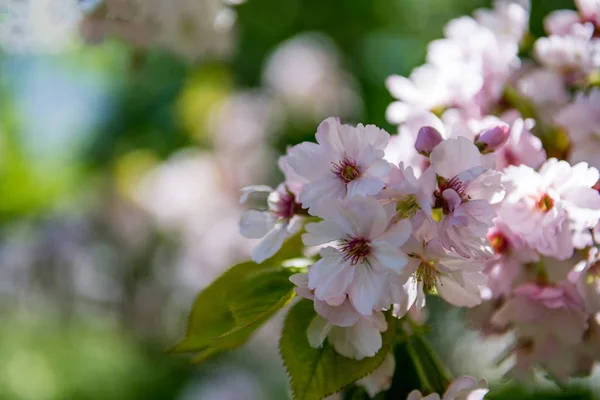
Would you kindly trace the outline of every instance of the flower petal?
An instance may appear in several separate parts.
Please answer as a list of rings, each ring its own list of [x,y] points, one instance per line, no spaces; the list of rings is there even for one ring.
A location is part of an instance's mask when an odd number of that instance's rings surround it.
[[[270,212],[254,210],[249,210],[243,213],[239,223],[241,235],[247,238],[253,238],[255,239],[264,237],[268,232],[272,230],[276,223],[276,219]]]

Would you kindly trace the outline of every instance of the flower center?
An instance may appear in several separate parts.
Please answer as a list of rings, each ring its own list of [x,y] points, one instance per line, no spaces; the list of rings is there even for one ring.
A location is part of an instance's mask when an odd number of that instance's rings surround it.
[[[368,239],[360,237],[352,237],[343,241],[341,246],[341,250],[344,254],[344,260],[350,260],[352,265],[364,262],[370,253],[370,243]]]
[[[413,217],[417,212],[420,208],[416,198],[414,195],[407,195],[399,200],[396,206],[397,215],[400,219],[404,219]]]
[[[536,204],[536,207],[544,213],[546,213],[553,209],[554,205],[554,200],[546,193],[540,197]]]
[[[456,176],[448,180],[444,180],[443,178],[438,178],[438,189],[434,195],[436,200],[434,208],[441,208],[444,214],[450,214],[450,208],[446,199],[444,198],[443,193],[446,190],[454,190],[458,195],[460,197],[461,203],[469,201],[470,197],[466,193],[466,187],[462,181]]]
[[[331,171],[344,183],[347,184],[360,176],[361,172],[359,167],[354,160],[346,158],[336,163],[332,163],[333,166]]]
[[[498,231],[488,235],[488,239],[493,249],[496,254],[501,254],[507,251],[510,243],[504,234]]]
[[[426,292],[431,292],[435,289],[437,284],[439,280],[439,272],[435,266],[435,262],[430,262],[422,261],[419,266],[416,272],[416,278],[418,282],[423,282],[423,287]]]
[[[289,190],[285,192],[280,194],[279,200],[275,203],[273,211],[276,217],[279,218],[290,219],[301,210],[301,206],[295,200],[295,196]]]

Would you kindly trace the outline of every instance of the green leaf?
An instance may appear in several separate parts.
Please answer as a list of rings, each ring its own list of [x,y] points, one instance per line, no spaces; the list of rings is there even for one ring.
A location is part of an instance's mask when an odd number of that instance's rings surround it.
[[[308,342],[307,329],[312,320],[316,315],[312,301],[302,300],[291,309],[286,318],[280,343],[280,352],[289,375],[294,399],[299,400],[313,400],[321,399],[330,395],[370,373],[380,365],[390,350],[394,340],[397,319],[387,314],[388,328],[382,335],[382,349],[373,357],[364,359],[359,361],[346,358],[338,354],[331,345],[327,342],[319,349],[312,348]]]
[[[191,361],[200,362],[223,351],[240,346],[246,342],[254,332],[275,313],[286,305],[294,296],[294,286],[288,279],[295,271],[289,268],[275,267],[271,264],[259,264],[247,262],[231,268],[198,295],[189,316],[186,336],[183,341],[171,349],[172,352],[193,352],[200,353]]]

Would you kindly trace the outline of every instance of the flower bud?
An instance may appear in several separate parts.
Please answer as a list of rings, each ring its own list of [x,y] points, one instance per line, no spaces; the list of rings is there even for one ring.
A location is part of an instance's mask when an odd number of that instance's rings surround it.
[[[475,137],[475,144],[479,149],[483,153],[490,153],[495,151],[501,147],[505,144],[509,136],[510,128],[507,124],[500,124],[496,126],[485,130]]]
[[[415,144],[415,148],[417,152],[427,157],[437,145],[443,141],[443,138],[439,131],[433,127],[429,126],[425,126],[420,128]]]

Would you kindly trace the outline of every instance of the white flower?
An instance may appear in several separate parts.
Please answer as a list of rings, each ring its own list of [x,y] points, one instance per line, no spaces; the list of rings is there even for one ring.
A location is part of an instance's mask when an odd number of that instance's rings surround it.
[[[308,181],[300,193],[299,199],[304,208],[308,208],[311,213],[318,213],[319,206],[333,200],[349,198],[357,196],[370,196],[378,194],[384,186],[384,180],[391,167],[388,162],[383,160],[384,151],[389,139],[388,133],[372,125],[364,126],[360,124],[356,127],[341,124],[336,118],[328,118],[320,124],[316,136],[318,144],[305,142],[291,148],[283,159],[284,163],[288,164],[292,170]]]
[[[340,305],[348,297],[358,312],[363,315],[372,315],[373,309],[382,303],[382,290],[389,274],[400,275],[407,262],[407,257],[399,248],[410,237],[411,227],[407,219],[393,223],[393,215],[388,215],[383,207],[374,198],[358,198],[329,206],[322,222],[307,224],[306,229],[307,233],[303,235],[304,244],[309,246],[338,241],[338,248],[327,247],[320,250],[321,259],[317,261],[309,271],[309,288],[315,291],[315,297],[332,305]]]
[[[259,263],[273,256],[279,250],[286,239],[299,231],[302,225],[305,212],[297,201],[297,196],[305,182],[302,178],[298,176],[282,161],[284,157],[280,157],[279,166],[285,177],[285,181],[275,190],[268,186],[264,185],[249,186],[241,189],[242,193],[240,202],[245,203],[251,194],[263,192],[268,193],[268,210],[248,210],[242,216],[239,224],[241,233],[244,237],[257,239],[264,238],[254,249],[252,253],[252,260]]]
[[[387,331],[388,325],[382,312],[378,311],[369,316],[360,316],[358,322],[349,327],[341,327],[333,325],[319,315],[315,317],[309,326],[307,334],[310,345],[315,348],[321,347],[326,338],[336,351],[343,356],[354,359],[360,360],[366,357],[372,357],[382,348],[382,340],[381,333]]]
[[[269,206],[268,210],[263,211],[257,210],[249,210],[244,213],[240,220],[240,232],[244,237],[253,239],[264,238],[259,245],[255,247],[252,253],[252,261],[260,263],[276,254],[281,247],[286,238],[298,233],[302,225],[302,217],[298,216],[298,213],[301,209],[295,198],[294,194],[283,184],[273,191],[271,188],[264,186],[253,186],[242,189],[243,193],[241,198],[241,202],[245,202],[249,194],[256,192],[260,192],[269,191],[268,202]]]

